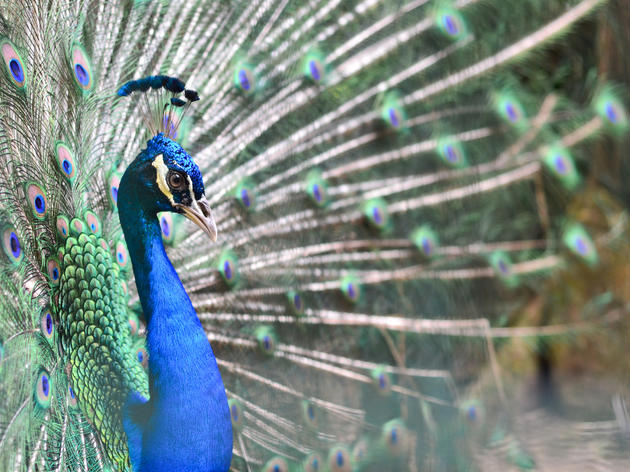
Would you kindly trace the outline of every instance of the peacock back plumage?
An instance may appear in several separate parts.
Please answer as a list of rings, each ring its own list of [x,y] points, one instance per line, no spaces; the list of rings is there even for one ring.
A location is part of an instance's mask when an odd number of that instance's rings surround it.
[[[159,130],[185,148],[199,166],[218,230],[217,243],[176,213],[159,214],[162,239],[212,344],[226,389],[234,436],[232,470],[246,471],[503,470],[508,463],[526,470],[548,460],[519,424],[519,393],[506,372],[505,345],[520,338],[534,351],[550,344],[568,343],[579,333],[614,328],[617,321],[601,297],[585,320],[570,317],[559,322],[524,315],[561,271],[602,269],[601,252],[618,243],[624,224],[590,228],[587,220],[569,212],[569,203],[592,174],[588,147],[598,136],[621,136],[628,127],[622,89],[585,70],[575,85],[565,65],[549,71],[545,51],[557,44],[578,52],[581,43],[572,32],[606,8],[603,0],[417,0],[392,2],[343,0],[223,2],[18,0],[0,2],[0,46],[4,69],[0,75],[0,241],[4,250],[0,283],[0,471],[131,471],[122,407],[131,391],[148,397],[146,325],[116,207],[123,171]],[[590,445],[580,452],[613,467],[627,457],[622,421],[608,421],[595,442],[565,417],[567,439],[540,432],[562,452],[562,442]],[[624,419],[622,395],[607,414]],[[578,453],[566,463],[583,463]]]

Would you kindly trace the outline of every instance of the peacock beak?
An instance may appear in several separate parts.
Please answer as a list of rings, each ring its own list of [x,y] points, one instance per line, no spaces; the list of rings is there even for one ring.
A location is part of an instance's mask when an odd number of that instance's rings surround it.
[[[181,210],[185,216],[196,224],[210,237],[213,242],[216,242],[217,238],[217,230],[215,222],[211,212],[210,205],[204,195],[200,199],[194,200],[190,206],[180,204],[176,207]]]

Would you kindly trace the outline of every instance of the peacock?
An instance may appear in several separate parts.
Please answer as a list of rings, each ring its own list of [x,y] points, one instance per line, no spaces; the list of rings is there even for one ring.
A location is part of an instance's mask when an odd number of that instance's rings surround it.
[[[627,362],[623,357],[628,306],[626,280],[628,222],[622,198],[612,192],[593,156],[614,147],[629,129],[623,84],[597,72],[593,50],[598,18],[615,18],[604,0],[194,0],[0,0],[0,320],[0,471],[164,471],[321,472],[511,470],[623,470],[628,461]],[[594,376],[586,388],[554,373],[554,357]]]

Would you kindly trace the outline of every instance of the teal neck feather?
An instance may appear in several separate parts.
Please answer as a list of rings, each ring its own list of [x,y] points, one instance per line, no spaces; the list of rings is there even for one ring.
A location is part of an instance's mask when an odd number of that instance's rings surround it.
[[[213,352],[190,300],[165,251],[158,222],[156,198],[142,181],[150,172],[143,152],[129,167],[120,184],[118,203],[120,219],[133,267],[138,292],[147,324],[147,348],[149,355],[149,402],[132,391],[123,414],[134,471],[226,471],[229,467],[232,450],[232,430],[226,394]]]

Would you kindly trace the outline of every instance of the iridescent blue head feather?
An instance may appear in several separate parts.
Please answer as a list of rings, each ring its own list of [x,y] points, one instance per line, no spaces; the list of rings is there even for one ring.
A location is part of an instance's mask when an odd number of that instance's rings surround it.
[[[144,153],[146,159],[153,161],[156,156],[162,154],[164,163],[169,169],[181,171],[185,173],[191,180],[193,192],[196,199],[200,199],[204,194],[204,187],[202,175],[197,165],[189,154],[176,142],[160,133],[147,142],[147,148]],[[185,194],[173,195],[176,200],[179,198],[185,198]]]

